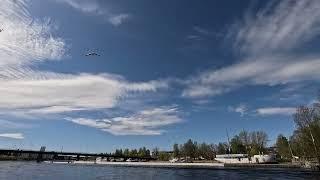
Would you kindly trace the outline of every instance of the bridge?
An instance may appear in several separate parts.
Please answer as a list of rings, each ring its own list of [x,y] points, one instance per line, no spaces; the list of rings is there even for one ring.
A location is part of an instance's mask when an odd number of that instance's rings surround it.
[[[87,158],[98,158],[96,157],[106,158],[107,160],[116,159],[123,159],[123,162],[124,161],[130,158],[131,159],[142,160],[146,161],[155,160],[157,159],[149,156],[144,157],[136,156],[123,156],[100,153],[93,153],[73,152],[67,152],[49,151],[39,150],[41,151],[31,150],[10,149],[0,149],[0,155],[15,157],[19,158],[20,157],[25,157],[25,158],[29,157],[29,159],[33,159],[38,161],[51,160],[57,160],[62,157],[68,157],[70,161],[71,158],[76,158],[73,160],[79,160],[84,157]]]

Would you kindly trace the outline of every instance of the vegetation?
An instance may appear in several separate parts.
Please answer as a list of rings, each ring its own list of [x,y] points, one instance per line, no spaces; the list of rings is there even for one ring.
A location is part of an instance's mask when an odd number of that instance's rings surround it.
[[[220,143],[217,145],[213,144],[201,143],[200,144],[190,139],[183,144],[174,144],[173,147],[172,152],[160,151],[157,147],[152,150],[151,154],[149,149],[144,147],[139,149],[140,150],[134,149],[131,150],[127,149],[118,149],[112,154],[116,156],[131,157],[150,157],[150,156],[162,161],[167,161],[171,158],[175,157],[176,158],[204,159],[209,160],[213,160],[216,154],[239,153],[258,154],[264,152],[267,141],[267,133],[260,131],[255,131],[251,132],[243,131],[236,135],[232,138],[230,142],[230,149],[228,143]]]
[[[282,160],[286,161],[290,161],[292,159],[292,155],[290,151],[290,149],[289,142],[287,138],[281,134],[277,137],[276,143],[276,147],[277,147],[278,154]]]
[[[319,154],[320,148],[320,96],[315,104],[309,107],[305,106],[300,106],[294,116],[294,121],[296,125],[296,129],[290,139],[289,143],[292,150],[292,155],[308,159],[309,158],[315,158],[320,163],[320,152]]]
[[[212,144],[208,144],[204,143],[198,144],[197,142],[190,139],[185,143],[180,145],[176,144],[173,145],[173,157],[179,158],[184,157],[188,157],[192,159],[202,158],[208,160],[213,160],[216,154],[240,153],[257,154],[265,152],[267,141],[267,134],[262,131],[255,131],[251,132],[243,131],[236,135],[232,138],[230,142],[230,148],[228,143],[224,143],[220,142],[218,145]]]
[[[150,150],[145,147],[141,147],[143,148],[139,148],[139,150],[135,149],[130,150],[128,149],[123,149],[125,150],[120,149],[116,149],[114,153],[111,153],[115,156],[124,157],[150,157]]]

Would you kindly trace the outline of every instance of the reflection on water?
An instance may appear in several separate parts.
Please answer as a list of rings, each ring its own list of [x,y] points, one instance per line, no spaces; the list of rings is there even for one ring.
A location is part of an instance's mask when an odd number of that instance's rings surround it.
[[[36,180],[38,179],[53,180],[76,179],[80,180],[91,179],[104,179],[145,180],[143,179],[162,180],[170,179],[179,180],[212,179],[320,179],[320,173],[310,172],[305,172],[293,170],[268,170],[246,169],[230,170],[196,169],[180,169],[158,168],[119,167],[91,165],[92,166],[78,165],[48,164],[43,163],[39,164],[31,162],[0,162],[0,179]]]

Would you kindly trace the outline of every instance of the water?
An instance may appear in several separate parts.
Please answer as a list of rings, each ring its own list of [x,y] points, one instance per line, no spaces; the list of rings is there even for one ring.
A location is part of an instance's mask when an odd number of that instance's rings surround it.
[[[148,179],[157,180],[188,180],[205,179],[203,180],[212,179],[320,179],[320,173],[292,170],[268,170],[246,169],[231,170],[225,169],[218,170],[208,169],[180,169],[158,168],[119,167],[91,165],[77,165],[55,164],[47,164],[43,163],[39,164],[31,162],[0,162],[0,180],[37,180],[41,179],[48,180],[64,180],[75,179],[79,180],[94,179],[100,180],[104,179],[127,180],[150,180]]]

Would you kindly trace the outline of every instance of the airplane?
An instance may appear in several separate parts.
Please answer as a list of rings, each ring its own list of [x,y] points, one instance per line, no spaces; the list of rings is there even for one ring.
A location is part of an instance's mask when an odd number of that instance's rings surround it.
[[[90,52],[84,55],[87,56],[99,56],[101,55],[95,52]]]

